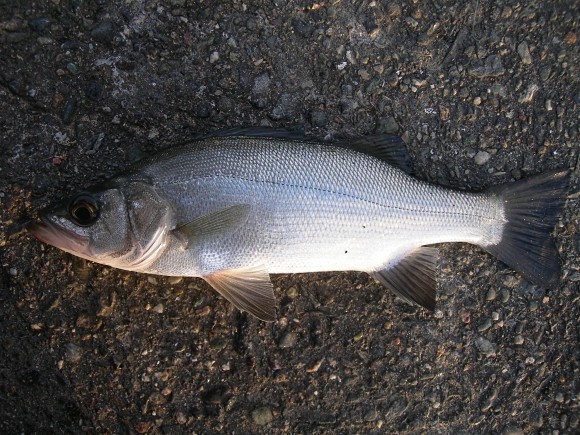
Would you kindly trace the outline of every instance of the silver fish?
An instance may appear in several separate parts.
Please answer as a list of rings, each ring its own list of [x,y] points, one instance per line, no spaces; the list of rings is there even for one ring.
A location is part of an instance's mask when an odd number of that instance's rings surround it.
[[[83,258],[122,269],[160,275],[201,277],[238,308],[268,322],[275,318],[275,300],[269,274],[351,270],[367,272],[404,299],[432,310],[435,304],[437,248],[429,245],[445,242],[467,242],[482,247],[537,285],[548,287],[559,281],[560,267],[557,251],[550,235],[568,190],[568,170],[557,170],[478,193],[460,192],[432,185],[410,176],[410,159],[399,139],[391,136],[375,136],[335,145],[289,136],[286,130],[238,129],[215,134],[163,152],[145,160],[107,182],[87,190],[42,215],[41,220],[28,228],[40,240]]]

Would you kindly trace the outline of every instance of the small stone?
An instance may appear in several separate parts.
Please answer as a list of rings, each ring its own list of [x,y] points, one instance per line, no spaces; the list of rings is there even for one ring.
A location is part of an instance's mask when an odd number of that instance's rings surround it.
[[[492,325],[492,321],[490,318],[486,318],[479,326],[477,331],[482,332],[488,330]]]
[[[219,59],[219,53],[216,51],[215,51],[210,54],[209,59],[210,64],[216,63]]]
[[[473,67],[468,70],[470,74],[474,76],[479,78],[494,77],[499,77],[505,73],[505,68],[504,68],[499,55],[491,55],[486,58],[483,66]]]
[[[474,98],[473,103],[476,107],[477,106],[481,105],[482,101],[481,96],[480,98],[479,96]]]
[[[203,119],[208,118],[211,114],[212,107],[210,103],[206,101],[202,101],[197,105],[196,110],[196,116]]]
[[[497,294],[494,288],[489,288],[491,289],[487,292],[486,299],[487,301],[491,301],[495,299],[497,295]]]
[[[363,417],[364,421],[368,422],[372,422],[377,420],[378,416],[378,414],[376,410],[371,410]]]
[[[184,277],[178,276],[170,276],[172,277],[168,277],[168,283],[171,285],[176,285],[182,282],[183,278]]]
[[[104,44],[111,44],[116,34],[116,31],[114,23],[108,20],[105,20],[100,23],[91,31],[91,35],[93,39]]]
[[[289,348],[293,347],[296,343],[298,337],[296,333],[292,332],[288,332],[281,338],[278,344],[279,348]]]
[[[293,287],[288,288],[286,292],[287,297],[293,300],[298,296],[298,291],[296,287],[292,286]]]
[[[257,94],[263,94],[267,92],[269,88],[270,84],[270,78],[268,74],[267,73],[263,73],[263,74],[256,76],[253,81],[252,93]]]
[[[519,427],[512,426],[507,428],[506,428],[502,435],[524,435],[524,433],[523,429]]]
[[[154,308],[153,306],[152,311],[158,314],[162,314],[164,312],[164,308],[163,304],[159,303],[161,304],[157,304]]]
[[[530,103],[533,99],[536,93],[539,89],[539,86],[535,84],[530,84],[526,89],[523,94],[519,97],[518,101],[521,103]]]
[[[327,125],[328,121],[328,119],[326,113],[321,111],[313,111],[310,116],[312,125],[316,127],[323,127]]]
[[[482,337],[477,337],[474,342],[477,349],[482,353],[488,357],[493,356],[495,356],[495,351],[493,343],[486,339]]]
[[[258,425],[262,426],[270,423],[273,419],[273,413],[269,407],[261,407],[252,411],[252,418],[254,422]]]
[[[306,372],[310,373],[314,373],[318,371],[324,361],[324,358],[322,358],[310,366],[306,368]]]
[[[148,432],[152,425],[152,423],[150,422],[137,422],[135,426],[135,431],[140,434],[143,434]]]
[[[480,166],[485,164],[486,163],[490,160],[491,156],[488,152],[484,151],[478,151],[475,156],[474,159],[475,163]]]
[[[522,63],[528,65],[532,63],[532,60],[528,45],[526,41],[524,41],[519,44],[518,43],[517,51],[522,61]]]
[[[158,283],[158,281],[156,277],[152,276],[149,276],[148,275],[147,280],[150,284],[157,285]]]
[[[507,303],[509,300],[511,295],[508,289],[502,289],[501,294],[501,302],[503,303]]]
[[[571,31],[566,34],[564,38],[564,42],[569,45],[575,45],[577,41],[577,37],[576,33]]]
[[[377,126],[376,131],[377,134],[395,134],[399,131],[399,126],[394,117],[390,115],[389,117],[380,119]]]
[[[495,95],[505,98],[507,95],[507,89],[505,86],[498,83],[494,83],[490,88],[490,92]]]
[[[36,18],[30,19],[28,22],[30,29],[36,32],[40,32],[46,29],[49,25],[51,23],[51,19],[46,17],[38,17]]]
[[[183,412],[179,411],[175,413],[175,419],[179,425],[184,425],[187,423],[187,419],[186,415]]]
[[[66,359],[70,362],[74,364],[79,362],[81,358],[83,353],[83,349],[80,347],[72,343],[70,343],[66,345]]]
[[[514,339],[514,344],[518,345],[522,345],[524,342],[524,337],[521,335],[517,335]]]
[[[299,19],[293,19],[292,22],[292,26],[295,32],[299,35],[304,38],[308,38],[314,34],[315,28],[311,24]]]
[[[388,7],[387,8],[387,15],[392,18],[398,17],[400,16],[402,11],[400,5],[396,3],[392,2],[390,2]]]
[[[546,111],[552,111],[553,109],[553,104],[551,99],[546,99],[545,102],[545,107]]]

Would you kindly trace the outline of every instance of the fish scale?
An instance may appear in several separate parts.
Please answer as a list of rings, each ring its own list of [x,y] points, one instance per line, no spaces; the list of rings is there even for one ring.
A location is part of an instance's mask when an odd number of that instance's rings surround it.
[[[352,270],[368,272],[403,299],[430,309],[435,306],[437,249],[429,245],[445,242],[465,242],[477,244],[543,287],[555,284],[561,272],[557,252],[550,235],[567,194],[569,171],[553,171],[478,193],[460,192],[425,183],[410,176],[410,159],[398,137],[373,136],[335,145],[300,139],[284,130],[236,129],[195,140],[146,159],[113,179],[81,193],[42,215],[40,222],[30,224],[29,229],[39,239],[81,257],[126,270],[165,275],[200,276],[237,307],[265,320],[275,319],[275,298],[269,274]]]
[[[265,139],[254,139],[243,142],[233,138],[209,145],[194,143],[188,157],[168,155],[163,163],[144,168],[144,173],[154,180],[155,187],[173,203],[182,204],[178,211],[177,222],[183,223],[221,208],[237,204],[252,203],[252,211],[246,223],[238,232],[227,239],[207,242],[188,252],[190,258],[185,257],[178,244],[168,249],[167,254],[151,267],[154,273],[178,275],[203,275],[215,269],[235,269],[247,264],[264,265],[269,273],[284,273],[345,270],[376,271],[417,246],[444,241],[462,241],[481,244],[493,243],[494,239],[484,240],[485,235],[498,237],[499,230],[493,225],[499,201],[485,194],[477,195],[438,188],[418,181],[386,163],[370,156],[347,149],[313,143],[272,142]],[[202,270],[191,270],[191,263],[194,259]],[[167,181],[159,174],[166,171],[173,175]]]

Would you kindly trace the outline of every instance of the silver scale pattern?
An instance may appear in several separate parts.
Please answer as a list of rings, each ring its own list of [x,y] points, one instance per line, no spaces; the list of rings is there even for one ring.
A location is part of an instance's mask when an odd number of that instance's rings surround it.
[[[427,244],[462,241],[483,245],[499,242],[503,225],[501,203],[492,195],[467,193],[445,189],[415,179],[376,158],[346,149],[317,143],[246,137],[227,137],[195,142],[177,150],[171,150],[140,167],[139,171],[154,181],[155,189],[174,206],[180,225],[195,218],[235,204],[250,204],[252,211],[246,223],[232,235],[201,243],[184,252],[177,243],[170,246],[159,260],[152,265],[150,272],[169,275],[202,276],[217,270],[242,268],[262,265],[271,273],[289,273],[344,270],[377,271],[416,247]]]

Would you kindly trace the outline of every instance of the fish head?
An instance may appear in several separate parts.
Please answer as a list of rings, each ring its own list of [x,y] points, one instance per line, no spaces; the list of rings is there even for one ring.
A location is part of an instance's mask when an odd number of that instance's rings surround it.
[[[131,182],[104,189],[94,189],[80,193],[41,213],[39,221],[29,224],[28,229],[37,239],[79,257],[126,270],[145,271],[164,251],[167,246],[170,232],[175,226],[175,214],[171,206],[147,183]]]

